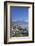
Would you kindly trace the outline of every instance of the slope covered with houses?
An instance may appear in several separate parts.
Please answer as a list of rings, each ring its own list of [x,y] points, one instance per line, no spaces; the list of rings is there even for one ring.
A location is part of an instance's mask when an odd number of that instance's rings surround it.
[[[22,37],[30,35],[28,33],[28,23],[22,22],[11,22],[10,25],[10,37]]]

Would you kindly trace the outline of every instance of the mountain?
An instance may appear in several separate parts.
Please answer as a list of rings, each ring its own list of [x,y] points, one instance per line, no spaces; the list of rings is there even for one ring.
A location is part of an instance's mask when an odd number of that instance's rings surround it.
[[[16,26],[20,26],[24,28],[27,28],[28,26],[28,22],[20,21],[15,21],[17,22],[12,22],[10,23]]]

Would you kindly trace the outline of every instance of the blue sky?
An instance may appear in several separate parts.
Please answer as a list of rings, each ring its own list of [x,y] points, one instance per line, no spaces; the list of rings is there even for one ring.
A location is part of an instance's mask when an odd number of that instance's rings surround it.
[[[18,21],[21,21],[28,22],[28,8],[26,7],[11,7],[10,10],[10,15],[11,21],[16,21],[14,22]]]

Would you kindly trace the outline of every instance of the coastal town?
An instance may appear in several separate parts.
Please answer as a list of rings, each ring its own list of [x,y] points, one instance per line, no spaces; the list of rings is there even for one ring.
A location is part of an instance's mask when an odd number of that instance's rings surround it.
[[[23,37],[28,36],[28,27],[22,24],[19,23],[17,24],[18,23],[14,24],[16,23],[10,25],[10,36],[13,37]]]

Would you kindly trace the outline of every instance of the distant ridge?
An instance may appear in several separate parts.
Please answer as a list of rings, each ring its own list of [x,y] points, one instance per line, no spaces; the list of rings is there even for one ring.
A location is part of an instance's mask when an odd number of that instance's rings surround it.
[[[28,22],[20,21],[13,21],[10,23],[14,22],[12,23],[16,23],[19,24],[17,23],[24,24],[28,24]]]

